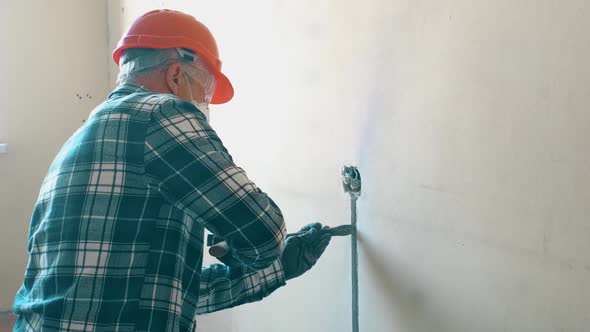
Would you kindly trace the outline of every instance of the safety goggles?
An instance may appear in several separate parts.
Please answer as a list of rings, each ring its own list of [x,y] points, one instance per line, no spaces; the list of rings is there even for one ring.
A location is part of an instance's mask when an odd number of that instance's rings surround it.
[[[191,51],[186,49],[180,48],[176,48],[177,51],[180,57],[183,61],[183,67],[188,76],[194,81],[201,85],[203,89],[204,96],[205,102],[209,103],[213,96],[215,91],[216,81],[215,76],[206,69],[206,65]],[[197,66],[192,64],[196,62],[200,64]]]
[[[189,63],[183,63],[183,68],[188,77],[193,81],[199,84],[203,89],[203,96],[205,102],[210,103],[215,91],[216,80],[214,76],[207,71],[201,68],[194,66]]]

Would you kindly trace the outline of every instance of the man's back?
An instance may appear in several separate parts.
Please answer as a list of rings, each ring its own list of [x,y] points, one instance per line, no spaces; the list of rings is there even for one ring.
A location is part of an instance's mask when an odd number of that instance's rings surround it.
[[[191,330],[198,300],[202,258],[204,225],[210,228],[235,226],[235,229],[222,229],[219,233],[228,234],[242,227],[228,222],[227,214],[245,195],[239,191],[258,193],[256,188],[232,188],[218,176],[219,170],[227,169],[232,160],[203,115],[175,96],[152,93],[131,83],[120,87],[94,111],[87,121],[64,145],[52,164],[44,181],[31,220],[28,249],[30,257],[23,285],[17,294],[14,309],[19,318],[14,330],[123,331],[182,331]],[[277,258],[284,228],[279,208],[269,219],[280,220],[274,227],[252,230],[277,241],[267,244],[266,255],[257,250],[256,256],[268,258],[249,262],[254,265],[267,266]],[[250,208],[232,211],[243,213]]]

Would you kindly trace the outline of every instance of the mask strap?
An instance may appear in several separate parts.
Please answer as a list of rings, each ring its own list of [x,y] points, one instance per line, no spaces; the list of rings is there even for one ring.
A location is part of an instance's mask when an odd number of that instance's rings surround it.
[[[192,92],[192,87],[188,79],[188,77],[187,73],[183,70],[183,74],[187,85],[189,89],[189,93],[190,97],[192,103],[196,103],[195,102]]]

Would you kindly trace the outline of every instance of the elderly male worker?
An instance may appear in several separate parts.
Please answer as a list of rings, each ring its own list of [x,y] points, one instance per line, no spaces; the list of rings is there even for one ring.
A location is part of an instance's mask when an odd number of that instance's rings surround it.
[[[30,258],[23,283],[15,298],[14,311],[18,317],[14,331],[191,331],[196,329],[195,316],[263,299],[290,279],[299,276],[313,266],[331,240],[326,228],[317,223],[303,227],[304,234],[286,238],[286,229],[281,212],[275,203],[250,180],[242,169],[237,167],[216,133],[208,123],[208,105],[225,103],[233,97],[233,87],[221,70],[216,42],[207,28],[190,15],[172,10],[155,10],[136,19],[114,52],[114,60],[120,66],[119,85],[91,114],[85,124],[72,135],[55,158],[44,180],[31,220],[28,248]],[[205,228],[229,244],[231,266],[220,264],[202,267]]]

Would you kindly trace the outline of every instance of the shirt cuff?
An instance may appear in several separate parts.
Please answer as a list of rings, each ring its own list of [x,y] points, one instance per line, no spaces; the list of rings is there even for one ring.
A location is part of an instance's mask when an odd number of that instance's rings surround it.
[[[286,281],[283,267],[280,258],[271,265],[266,268],[251,273],[246,279],[246,288],[248,291],[248,295],[254,297],[261,299],[269,295],[277,289],[287,284]]]

